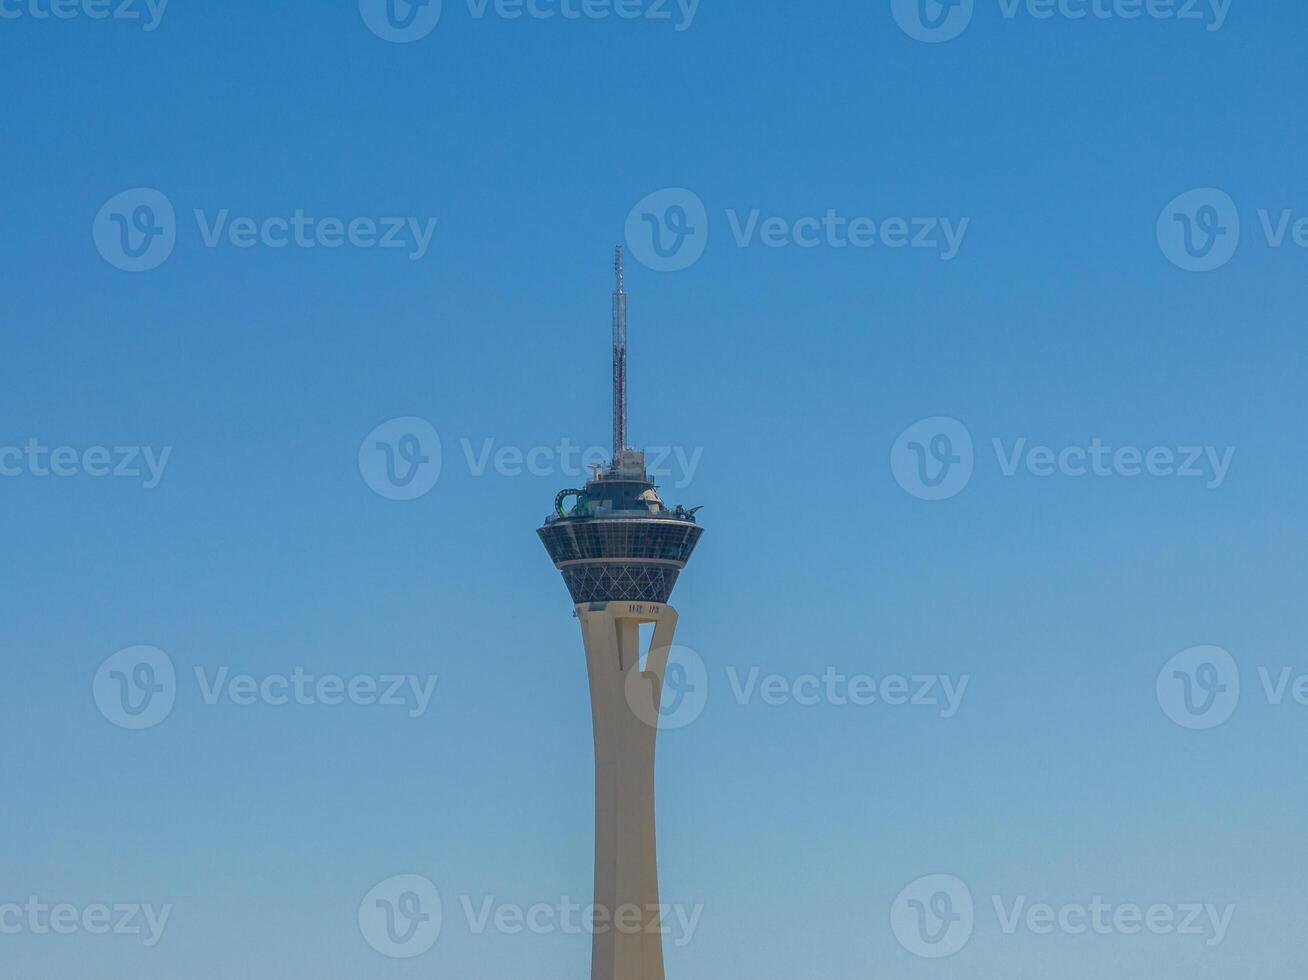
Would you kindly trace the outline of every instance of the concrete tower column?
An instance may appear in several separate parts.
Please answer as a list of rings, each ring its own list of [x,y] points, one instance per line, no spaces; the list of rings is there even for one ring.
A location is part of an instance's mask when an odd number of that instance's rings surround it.
[[[612,601],[576,604],[586,651],[593,711],[596,770],[595,906],[598,922],[593,943],[592,980],[664,980],[656,848],[654,770],[659,711],[670,650],[679,616],[668,604]],[[648,654],[642,667],[639,628],[642,623],[656,623]]]

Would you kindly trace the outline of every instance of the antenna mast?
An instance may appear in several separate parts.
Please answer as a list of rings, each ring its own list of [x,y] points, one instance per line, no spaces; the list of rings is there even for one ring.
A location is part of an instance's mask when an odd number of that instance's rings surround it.
[[[626,446],[627,432],[627,295],[624,288],[623,249],[620,245],[615,248],[615,291],[613,295],[613,402],[612,406],[613,446],[612,465],[616,467]]]

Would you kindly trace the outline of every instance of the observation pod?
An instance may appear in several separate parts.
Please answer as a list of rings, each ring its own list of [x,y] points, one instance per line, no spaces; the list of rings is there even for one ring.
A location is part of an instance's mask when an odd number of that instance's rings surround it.
[[[581,490],[565,490],[557,496],[554,514],[538,532],[552,560],[562,574],[574,603],[627,600],[666,603],[703,531],[691,510],[666,508],[646,473],[643,454],[628,450],[620,453],[618,466],[597,474]]]

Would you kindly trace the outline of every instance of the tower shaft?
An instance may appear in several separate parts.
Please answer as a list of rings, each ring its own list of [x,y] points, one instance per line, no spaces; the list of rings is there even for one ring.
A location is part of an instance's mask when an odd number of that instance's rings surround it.
[[[591,980],[665,980],[656,847],[654,769],[660,702],[678,616],[674,609],[664,604],[614,602],[577,604],[587,658],[593,713],[596,768],[595,920]],[[641,669],[639,624],[656,623],[645,666]]]
[[[616,466],[627,443],[627,295],[624,288],[623,249],[620,245],[615,248],[615,291],[613,295],[613,310],[612,423],[613,451],[612,462]]]

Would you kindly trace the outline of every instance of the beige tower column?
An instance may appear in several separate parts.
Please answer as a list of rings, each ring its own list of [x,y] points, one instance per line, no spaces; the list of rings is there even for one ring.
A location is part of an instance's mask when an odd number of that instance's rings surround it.
[[[597,922],[593,945],[592,980],[664,980],[655,826],[654,764],[659,711],[670,650],[678,618],[675,609],[665,604],[616,601],[576,605],[587,656],[593,712],[596,768],[596,840],[595,899]],[[640,663],[639,626],[643,623],[656,623],[644,669]]]

